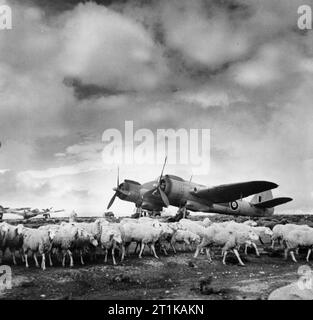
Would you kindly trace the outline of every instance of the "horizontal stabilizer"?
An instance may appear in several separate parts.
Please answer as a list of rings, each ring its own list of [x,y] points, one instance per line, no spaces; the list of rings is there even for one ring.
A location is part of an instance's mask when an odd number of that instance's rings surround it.
[[[286,197],[280,197],[269,200],[253,204],[255,207],[260,208],[271,208],[288,202],[293,200],[292,198]]]

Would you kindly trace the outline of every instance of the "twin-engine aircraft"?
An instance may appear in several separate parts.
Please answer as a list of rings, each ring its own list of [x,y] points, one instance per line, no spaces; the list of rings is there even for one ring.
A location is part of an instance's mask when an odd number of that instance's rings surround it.
[[[293,198],[285,197],[281,197],[273,198],[271,189],[277,188],[279,186],[273,182],[263,181],[252,181],[226,184],[210,187],[185,180],[175,175],[163,175],[166,162],[166,158],[160,176],[157,180],[141,184],[135,181],[126,179],[121,183],[119,183],[119,170],[117,180],[117,187],[113,189],[115,192],[109,203],[107,208],[109,209],[113,203],[116,197],[135,204],[140,215],[142,209],[144,210],[158,212],[162,211],[163,207],[174,206],[178,208],[178,212],[183,212],[183,216],[185,216],[186,211],[215,213],[232,215],[253,216],[271,216],[274,212],[274,207],[289,202]],[[254,195],[251,201],[242,200],[243,198]]]
[[[4,214],[13,214],[18,215],[23,217],[23,219],[29,219],[37,216],[42,214],[44,218],[50,218],[50,214],[53,213],[59,212],[63,212],[65,210],[51,210],[54,208],[40,209],[32,209],[31,207],[19,208],[9,209],[11,208],[5,208],[1,206],[0,207],[0,220],[1,220]]]

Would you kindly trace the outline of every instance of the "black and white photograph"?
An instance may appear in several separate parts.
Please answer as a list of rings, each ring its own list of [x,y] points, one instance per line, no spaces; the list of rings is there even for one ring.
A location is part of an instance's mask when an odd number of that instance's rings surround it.
[[[313,300],[313,173],[313,0],[0,0],[0,300],[111,300],[111,306],[103,310],[103,316],[137,318],[152,315],[208,315],[209,300]],[[153,308],[127,307],[125,302],[154,301]]]

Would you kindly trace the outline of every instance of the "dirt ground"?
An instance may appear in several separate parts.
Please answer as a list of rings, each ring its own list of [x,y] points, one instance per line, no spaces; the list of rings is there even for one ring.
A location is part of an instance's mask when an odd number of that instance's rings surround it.
[[[77,260],[74,268],[62,268],[57,260],[54,267],[49,267],[44,271],[35,267],[32,260],[28,270],[21,263],[17,266],[13,266],[13,286],[11,290],[0,291],[0,299],[203,299],[214,300],[229,299],[242,300],[267,299],[268,295],[275,289],[290,283],[298,278],[297,271],[299,266],[305,264],[304,255],[300,257],[297,265],[290,260],[284,261],[281,252],[268,250],[269,241],[263,246],[259,245],[261,255],[259,258],[251,251],[246,258],[242,252],[241,254],[246,266],[241,268],[238,264],[233,254],[229,254],[226,267],[221,263],[220,250],[214,250],[215,255],[211,264],[207,260],[205,255],[200,255],[197,259],[193,259],[193,252],[181,249],[176,255],[170,251],[168,256],[161,254],[159,261],[147,250],[141,260],[135,255],[126,258],[124,262],[113,267],[111,258],[106,265],[103,261],[103,257],[99,256],[97,262],[91,262],[86,259],[86,263],[83,267]]]

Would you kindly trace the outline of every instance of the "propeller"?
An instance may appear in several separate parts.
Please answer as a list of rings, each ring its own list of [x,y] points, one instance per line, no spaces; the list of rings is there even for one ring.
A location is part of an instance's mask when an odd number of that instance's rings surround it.
[[[163,190],[161,189],[160,184],[161,186],[161,182],[163,175],[164,169],[167,161],[167,157],[166,155],[165,160],[162,169],[161,174],[158,180],[158,182],[155,189],[154,189],[155,191],[158,190],[160,194],[162,200],[166,207],[168,207],[170,205],[169,200],[167,196]]]
[[[123,195],[128,196],[128,193],[123,190],[119,187],[121,187],[119,180],[119,168],[118,166],[117,182],[117,186],[113,188],[113,192],[114,190],[115,192],[108,205],[107,208],[108,209],[110,208],[115,200],[116,197],[120,194],[125,194]]]
[[[119,168],[118,166],[117,182],[117,187],[115,187],[114,186],[113,191],[115,191],[115,192],[108,205],[107,208],[108,209],[110,208],[115,200],[116,196],[117,198],[119,187]]]

